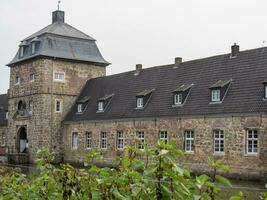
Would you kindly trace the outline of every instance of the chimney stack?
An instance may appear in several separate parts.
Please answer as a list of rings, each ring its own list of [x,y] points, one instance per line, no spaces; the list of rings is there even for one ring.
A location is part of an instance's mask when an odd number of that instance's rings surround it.
[[[231,56],[232,58],[237,56],[237,55],[239,52],[239,44],[238,46],[235,42],[234,45],[231,46]]]
[[[136,70],[134,74],[135,76],[139,75],[140,71],[141,73],[142,68],[142,64],[136,64]]]
[[[182,63],[182,57],[176,57],[175,60],[175,64],[180,65],[178,64]]]
[[[52,23],[60,22],[64,23],[64,11],[57,10],[53,12],[52,15]]]

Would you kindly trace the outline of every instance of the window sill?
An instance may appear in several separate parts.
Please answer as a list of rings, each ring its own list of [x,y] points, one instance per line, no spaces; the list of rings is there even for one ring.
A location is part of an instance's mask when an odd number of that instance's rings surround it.
[[[223,151],[222,153],[218,152],[214,152],[213,155],[216,156],[225,156],[225,153]]]
[[[99,110],[95,113],[104,113],[104,110]]]
[[[134,109],[139,110],[143,110],[145,108],[143,107],[137,107]]]
[[[181,107],[185,104],[173,104],[172,107]]]
[[[246,157],[257,157],[258,155],[258,153],[247,153],[243,155]]]
[[[194,151],[185,151],[184,154],[191,155],[195,154],[194,153]]]
[[[221,104],[223,102],[221,101],[212,101],[208,104],[214,105],[212,104]]]
[[[267,98],[263,98],[262,100],[267,102]]]

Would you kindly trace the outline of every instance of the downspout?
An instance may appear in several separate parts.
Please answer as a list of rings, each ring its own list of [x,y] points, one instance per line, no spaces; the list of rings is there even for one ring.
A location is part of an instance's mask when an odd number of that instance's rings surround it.
[[[52,60],[52,64],[51,79],[51,92],[50,96],[51,110],[50,125],[50,150],[52,150],[52,144],[53,138],[52,140],[53,136],[53,129],[54,113],[53,114],[54,108],[53,103],[54,83],[53,78],[54,80],[54,60],[56,60],[55,56]]]

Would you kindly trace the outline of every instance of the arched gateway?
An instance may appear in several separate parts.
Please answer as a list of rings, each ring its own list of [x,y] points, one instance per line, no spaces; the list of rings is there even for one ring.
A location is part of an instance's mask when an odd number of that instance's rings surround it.
[[[28,144],[27,133],[27,129],[24,125],[23,127],[19,128],[18,133],[18,140],[17,145],[19,153],[27,153],[28,149]]]

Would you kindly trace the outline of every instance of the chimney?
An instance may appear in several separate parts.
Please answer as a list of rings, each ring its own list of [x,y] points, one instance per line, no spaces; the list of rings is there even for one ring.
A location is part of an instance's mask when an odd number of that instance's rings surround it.
[[[139,75],[139,74],[142,69],[142,64],[136,64],[136,70],[134,74],[135,76]]]
[[[175,64],[180,65],[178,64],[182,63],[182,57],[176,57],[175,60]]]
[[[239,52],[239,44],[238,46],[235,42],[234,45],[231,46],[231,56],[232,58],[236,57]]]
[[[53,12],[52,15],[52,23],[60,22],[64,23],[64,11],[57,10]]]

